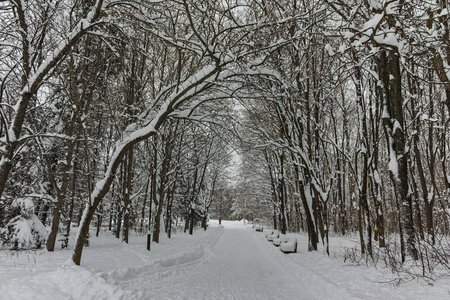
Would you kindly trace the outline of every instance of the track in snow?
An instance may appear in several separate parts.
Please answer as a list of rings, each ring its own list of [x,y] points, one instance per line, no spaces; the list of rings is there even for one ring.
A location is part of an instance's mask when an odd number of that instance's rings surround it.
[[[217,243],[211,248],[206,247],[199,250],[204,252],[201,256],[184,264],[177,264],[165,266],[161,264],[157,270],[149,267],[147,272],[139,272],[139,276],[124,278],[123,282],[115,281],[125,289],[133,291],[138,299],[302,299],[302,290],[298,280],[289,274],[270,257],[253,232],[241,225],[235,225],[231,222],[224,222],[225,230]]]

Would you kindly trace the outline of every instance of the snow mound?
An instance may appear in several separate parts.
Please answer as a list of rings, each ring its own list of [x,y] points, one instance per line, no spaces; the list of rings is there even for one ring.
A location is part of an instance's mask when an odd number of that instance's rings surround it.
[[[61,291],[70,296],[71,299],[103,299],[107,300],[131,299],[136,299],[130,291],[126,291],[117,286],[112,285],[108,283],[101,276],[97,275],[82,267],[76,266],[62,266],[51,275],[51,280],[56,283],[60,290]],[[84,287],[81,290],[80,287]]]
[[[189,272],[191,267],[198,268],[207,263],[208,260],[211,255],[211,250],[217,243],[224,232],[224,228],[222,226],[211,228],[207,231],[210,233],[198,241],[199,244],[193,247],[182,249],[181,248],[178,254],[151,261],[140,265],[112,271],[102,275],[108,283],[125,286],[140,278],[145,278],[146,281],[157,280],[165,278],[170,278],[180,273]]]

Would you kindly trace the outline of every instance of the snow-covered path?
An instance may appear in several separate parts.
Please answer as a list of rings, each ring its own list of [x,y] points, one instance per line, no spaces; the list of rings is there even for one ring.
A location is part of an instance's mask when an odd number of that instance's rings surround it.
[[[0,251],[0,300],[54,299],[63,300],[109,300],[186,299],[190,300],[207,299],[251,299],[270,300],[274,299],[299,300],[333,299],[340,300],[377,300],[448,299],[448,279],[435,281],[431,284],[417,280],[404,283],[399,286],[384,282],[396,282],[396,278],[389,269],[366,266],[355,266],[345,262],[340,245],[352,246],[353,241],[343,238],[334,238],[332,242],[336,251],[329,257],[320,251],[308,252],[305,248],[307,241],[306,235],[293,234],[299,241],[298,253],[286,255],[266,240],[264,233],[254,231],[250,225],[244,225],[240,222],[223,222],[223,226],[218,226],[217,221],[211,221],[208,231],[197,229],[193,236],[179,231],[170,240],[163,234],[159,244],[153,244],[150,253],[146,248],[146,236],[134,235],[128,244],[122,243],[108,231],[96,239],[92,233],[91,246],[84,250],[81,268],[72,264],[70,259],[71,251],[59,250],[51,253],[44,250],[36,251]]]
[[[121,284],[126,289],[133,289],[139,298],[156,299],[301,299],[302,290],[297,281],[260,247],[257,237],[248,229],[225,222],[225,229],[218,243],[210,249],[205,249],[206,253],[202,259],[182,265],[176,265],[177,273],[156,281],[151,275],[145,280],[145,274],[138,274],[142,276],[138,282],[127,277],[127,282]]]

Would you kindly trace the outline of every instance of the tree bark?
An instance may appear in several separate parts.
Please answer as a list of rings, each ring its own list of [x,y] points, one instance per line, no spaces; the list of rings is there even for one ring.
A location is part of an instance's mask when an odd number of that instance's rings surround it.
[[[399,229],[401,234],[404,235],[401,239],[402,253],[402,262],[406,261],[405,260],[406,251],[414,260],[418,260],[418,251],[416,247],[415,232],[413,221],[412,199],[409,192],[408,179],[408,167],[407,162],[409,157],[406,142],[406,133],[404,119],[403,99],[401,89],[401,81],[400,60],[398,54],[394,51],[389,51],[385,50],[381,52],[379,65],[381,82],[383,82],[383,119],[385,127],[385,134],[387,139],[388,151],[390,158],[389,168],[391,179],[393,183],[397,199],[397,205],[399,212]]]
[[[369,207],[368,190],[369,158],[370,154],[369,151],[368,134],[366,117],[366,113],[362,91],[361,82],[362,79],[360,67],[355,67],[355,83],[357,98],[359,129],[360,150],[362,158],[362,166],[360,187],[359,194],[359,219],[360,227],[361,251],[364,255],[366,250],[369,256],[373,259],[372,244],[372,228]],[[355,52],[353,56],[356,56]]]

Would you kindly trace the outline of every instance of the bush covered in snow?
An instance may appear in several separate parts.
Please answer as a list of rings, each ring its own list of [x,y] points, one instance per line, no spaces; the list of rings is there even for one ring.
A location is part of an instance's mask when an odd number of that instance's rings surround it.
[[[18,215],[12,218],[0,232],[1,248],[7,248],[16,250],[27,249],[40,248],[47,238],[47,231],[45,227],[34,213],[34,204],[32,200],[28,198],[21,198],[13,201],[12,206],[17,209]]]

